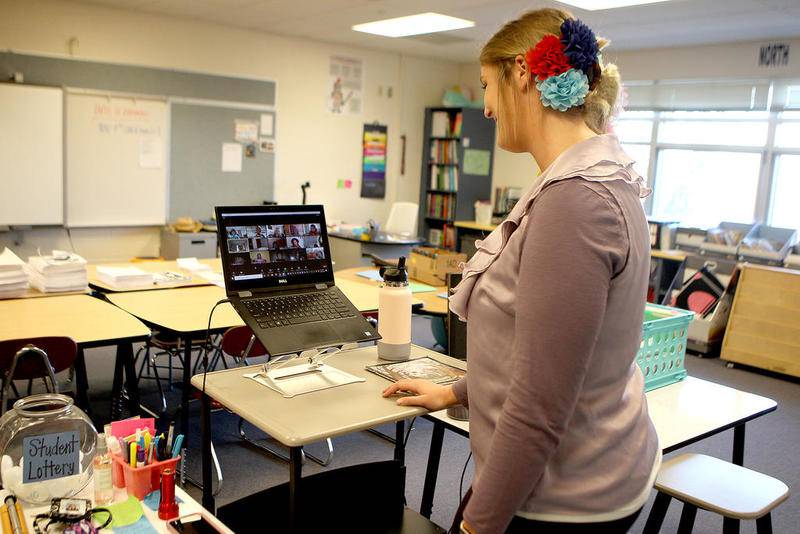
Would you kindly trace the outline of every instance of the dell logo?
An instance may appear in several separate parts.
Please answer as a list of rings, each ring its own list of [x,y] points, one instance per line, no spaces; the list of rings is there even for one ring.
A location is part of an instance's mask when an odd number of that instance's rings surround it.
[[[278,283],[283,284],[289,283],[288,282],[288,280],[284,278],[280,279],[278,279]]]

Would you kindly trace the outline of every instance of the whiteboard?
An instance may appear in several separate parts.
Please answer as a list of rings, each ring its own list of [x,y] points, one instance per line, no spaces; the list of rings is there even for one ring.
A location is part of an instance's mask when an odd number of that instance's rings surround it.
[[[72,227],[162,225],[166,222],[167,175],[167,131],[168,114],[166,101],[67,92],[66,104],[66,225]]]
[[[59,225],[63,223],[63,93],[61,89],[1,83],[0,88],[0,225]]]

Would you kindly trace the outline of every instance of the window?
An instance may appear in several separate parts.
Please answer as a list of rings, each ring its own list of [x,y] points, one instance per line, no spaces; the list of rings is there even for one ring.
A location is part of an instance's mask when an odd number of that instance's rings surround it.
[[[637,173],[643,177],[647,178],[649,173],[650,153],[650,144],[637,144],[621,143],[624,150],[631,158],[635,160],[634,169]]]
[[[800,230],[800,154],[794,155],[784,154],[776,157],[773,181],[772,201],[770,212],[770,221],[771,225],[784,228],[792,228]]]
[[[758,189],[761,153],[693,150],[689,149],[664,149],[659,150],[652,213],[656,218],[680,221],[684,225],[705,228],[717,225],[720,221],[751,222],[755,219],[755,201]]]
[[[635,160],[634,167],[637,173],[646,178],[649,174],[650,156],[650,148],[655,114],[651,112],[635,112],[627,111],[613,124],[613,132],[618,136],[625,152]]]

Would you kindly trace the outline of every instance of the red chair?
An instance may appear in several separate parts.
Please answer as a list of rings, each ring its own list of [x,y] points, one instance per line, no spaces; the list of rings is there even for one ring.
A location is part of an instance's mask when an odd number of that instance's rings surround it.
[[[249,358],[269,357],[267,351],[248,326],[239,326],[228,329],[223,335],[220,345],[223,357],[227,355],[233,358],[239,364],[250,365]],[[273,449],[248,437],[244,429],[244,419],[240,417],[238,427],[240,436],[242,440],[274,457],[289,462],[288,454]],[[333,447],[331,439],[327,437],[326,441],[328,452],[327,457],[323,460],[304,451],[303,455],[323,466],[327,466],[331,462],[333,455]]]
[[[0,372],[2,372],[2,389],[0,393],[0,410],[5,413],[7,401],[6,392],[11,389],[19,399],[20,394],[14,383],[15,380],[28,380],[27,395],[31,394],[33,381],[41,378],[48,392],[58,393],[59,389],[55,376],[59,372],[74,368],[78,353],[77,344],[70,337],[57,337],[53,336],[0,341]],[[50,378],[50,387],[46,382]]]

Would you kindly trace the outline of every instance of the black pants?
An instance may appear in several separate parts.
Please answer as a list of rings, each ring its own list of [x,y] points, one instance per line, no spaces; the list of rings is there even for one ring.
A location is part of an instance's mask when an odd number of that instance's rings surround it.
[[[626,517],[617,520],[606,522],[582,523],[561,523],[530,520],[515,516],[507,529],[505,534],[626,534],[635,522],[642,511],[641,507],[638,511]],[[469,488],[458,508],[453,524],[448,534],[458,534],[460,525],[463,518],[463,512],[472,494],[472,488]]]
[[[568,523],[546,522],[526,519],[516,516],[514,518],[506,531],[506,534],[599,534],[625,534],[633,525],[641,512],[641,508],[632,515],[617,520],[606,522],[584,523]]]

